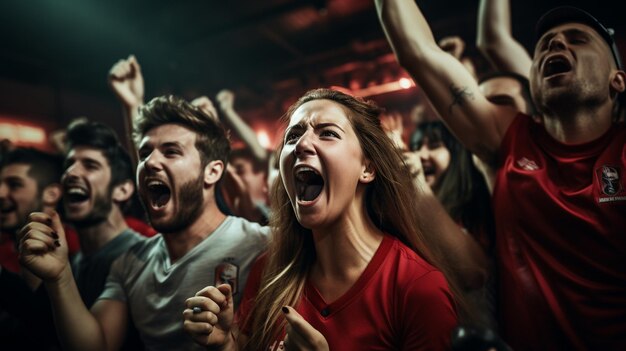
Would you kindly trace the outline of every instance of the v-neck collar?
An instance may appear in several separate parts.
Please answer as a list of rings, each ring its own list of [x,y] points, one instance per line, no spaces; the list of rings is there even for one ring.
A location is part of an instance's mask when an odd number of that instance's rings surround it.
[[[369,263],[361,275],[349,290],[336,300],[329,304],[325,301],[316,287],[308,279],[305,285],[304,293],[304,297],[310,301],[313,306],[324,318],[328,318],[338,311],[347,306],[350,302],[361,294],[374,275],[378,272],[378,269],[386,258],[394,242],[394,238],[389,235],[384,235],[383,240]]]

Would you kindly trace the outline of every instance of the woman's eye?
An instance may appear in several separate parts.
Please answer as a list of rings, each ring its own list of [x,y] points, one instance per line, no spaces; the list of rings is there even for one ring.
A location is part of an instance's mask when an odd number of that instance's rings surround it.
[[[331,130],[325,130],[320,133],[320,136],[324,137],[328,136],[332,137],[339,138],[339,135],[335,132]]]
[[[152,150],[145,148],[143,148],[138,151],[138,156],[140,161],[144,161],[151,154]]]
[[[285,137],[285,142],[288,143],[297,140],[299,138],[299,134],[295,132],[289,132]]]

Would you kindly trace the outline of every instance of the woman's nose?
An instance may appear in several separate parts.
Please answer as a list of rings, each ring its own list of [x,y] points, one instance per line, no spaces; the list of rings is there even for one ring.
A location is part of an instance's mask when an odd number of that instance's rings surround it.
[[[314,154],[315,152],[311,139],[314,133],[310,132],[306,132],[301,135],[296,144],[294,148],[294,155],[297,157],[302,157],[308,154]]]

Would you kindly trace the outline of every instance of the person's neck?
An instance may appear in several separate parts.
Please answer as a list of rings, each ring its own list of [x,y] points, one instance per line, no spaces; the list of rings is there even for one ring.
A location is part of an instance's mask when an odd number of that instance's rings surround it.
[[[612,104],[605,104],[592,109],[580,109],[582,108],[556,110],[545,113],[543,117],[543,123],[549,135],[560,142],[566,144],[580,144],[595,140],[605,134],[610,128],[612,124]]]
[[[225,219],[226,215],[220,211],[214,202],[204,205],[204,211],[188,226],[177,232],[162,233],[168,252],[171,263],[174,263],[215,231]]]
[[[128,228],[122,213],[114,207],[111,211],[107,219],[97,224],[85,227],[75,227],[78,234],[81,251],[86,256],[91,255],[97,252],[109,242],[115,238]]]
[[[349,210],[345,216],[338,222],[329,227],[313,229],[313,235],[316,254],[316,259],[311,271],[311,280],[318,290],[327,301],[334,301],[346,292],[358,279],[362,274],[373,257],[383,238],[384,233],[373,224],[366,212],[365,205],[360,209]]]

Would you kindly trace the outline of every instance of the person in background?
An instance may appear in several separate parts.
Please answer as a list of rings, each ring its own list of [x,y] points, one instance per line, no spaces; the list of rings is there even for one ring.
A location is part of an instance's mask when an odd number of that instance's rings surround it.
[[[62,198],[62,192],[60,181],[62,170],[62,158],[33,148],[23,148],[17,147],[6,153],[0,165],[0,229],[3,253],[0,257],[1,266],[13,272],[20,272],[16,251],[15,236],[18,230],[27,222],[28,216],[31,212],[55,209]],[[72,254],[78,250],[78,243],[75,236],[72,241]]]
[[[478,243],[488,262],[488,277],[484,285],[469,285],[464,291],[473,309],[474,320],[465,322],[466,326],[486,328],[495,328],[494,273],[493,267],[494,247],[494,226],[490,195],[485,179],[473,161],[473,155],[452,135],[441,121],[434,120],[420,123],[412,134],[409,144],[409,152],[404,152],[405,160],[419,188],[431,196],[436,196],[447,215],[442,219],[431,215],[427,212],[422,214],[423,221],[454,222],[463,236],[469,236]]]
[[[133,230],[147,237],[152,237],[158,233],[146,222],[146,216],[145,211],[140,202],[137,194],[134,190],[131,197],[122,208],[126,224]],[[74,119],[69,123],[67,128],[58,129],[51,133],[50,140],[59,154],[66,155],[68,146],[67,141],[67,129],[72,127],[75,124],[80,124],[89,121],[87,117],[79,117]],[[67,229],[66,230],[66,234],[70,234]],[[117,140],[117,135],[115,137]]]
[[[235,132],[241,139],[247,148],[249,148],[258,163],[267,163],[269,158],[269,151],[263,147],[258,140],[255,132],[241,117],[234,108],[235,95],[231,90],[223,89],[216,96],[216,101],[218,102],[219,108],[227,124],[233,128]]]
[[[404,139],[404,126],[402,114],[396,112],[380,114],[381,126],[398,150],[402,151],[404,161],[414,180],[418,193],[415,205],[423,207],[418,213],[418,219],[425,231],[432,235],[440,236],[441,251],[456,252],[448,257],[448,263],[455,268],[453,273],[463,292],[474,296],[483,291],[484,283],[492,276],[487,270],[487,261],[493,228],[492,227],[488,193],[484,193],[485,187],[484,181],[477,177],[476,169],[471,163],[471,154],[446,130],[441,130],[444,126],[425,113],[411,135],[408,146]],[[482,306],[472,306],[474,311],[470,314],[479,319],[465,320],[466,323],[486,325],[486,320],[479,311]],[[466,235],[468,230],[475,233],[471,236]]]
[[[478,169],[474,166],[471,153],[452,135],[440,120],[419,123],[411,137],[409,145],[410,153],[405,158],[414,175],[422,184],[435,193],[445,209],[458,224],[478,241],[485,252],[490,252],[493,244],[493,223],[489,192],[487,186]]]
[[[63,207],[66,220],[71,223],[79,235],[81,250],[72,261],[72,270],[81,296],[86,306],[91,307],[102,292],[111,266],[115,259],[145,238],[129,227],[124,216],[124,209],[132,206],[136,189],[133,177],[133,169],[130,157],[122,146],[115,133],[111,128],[99,122],[82,121],[70,125],[67,132],[67,151],[64,164],[64,171],[61,181],[64,193]]]
[[[9,349],[30,348],[48,349],[56,340],[54,333],[46,331],[45,327],[52,325],[52,318],[44,291],[38,291],[40,280],[19,266],[16,238],[17,231],[27,223],[29,212],[56,209],[62,197],[60,179],[62,171],[62,158],[36,149],[11,146],[3,155],[0,167],[0,287],[0,324],[1,346]],[[70,253],[74,254],[79,250],[76,235],[72,235]],[[27,315],[31,311],[40,317],[34,321]],[[20,301],[28,301],[26,306],[20,306]],[[38,337],[33,337],[33,328]]]
[[[267,224],[270,215],[269,202],[269,196],[267,176],[267,171],[268,167],[266,163],[257,161],[250,148],[232,149],[229,160],[229,172],[235,173],[229,176],[230,179],[240,179],[247,191],[228,192],[231,194],[242,194],[239,200],[241,202],[248,201],[250,204],[240,204],[234,207],[241,216],[249,220],[263,224]]]

